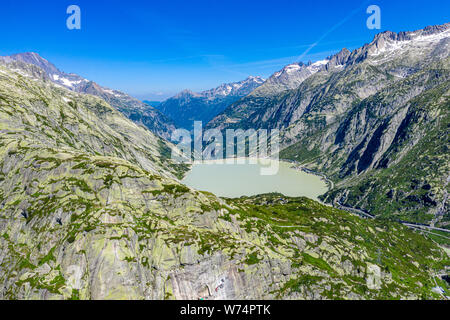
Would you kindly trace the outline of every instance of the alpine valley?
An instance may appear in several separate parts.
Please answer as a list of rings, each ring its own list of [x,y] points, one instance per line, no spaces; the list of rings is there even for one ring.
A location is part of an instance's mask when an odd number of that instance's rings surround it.
[[[290,64],[266,80],[255,77],[200,93],[184,92],[153,107],[119,91],[106,88],[77,75],[64,73],[36,53],[24,53],[0,58],[0,299],[396,299],[445,299],[450,290],[442,276],[449,267],[448,245],[450,221],[448,206],[450,74],[450,23],[412,32],[381,33],[370,43],[351,52],[345,49],[321,62]],[[320,202],[303,197],[293,198],[274,193],[231,199],[187,187],[180,182],[191,167],[172,162],[171,153],[180,151],[168,139],[176,126],[190,128],[193,119],[207,121],[209,128],[229,129],[281,129],[282,146],[281,157],[325,177],[331,186]],[[358,212],[374,218],[364,220]]]

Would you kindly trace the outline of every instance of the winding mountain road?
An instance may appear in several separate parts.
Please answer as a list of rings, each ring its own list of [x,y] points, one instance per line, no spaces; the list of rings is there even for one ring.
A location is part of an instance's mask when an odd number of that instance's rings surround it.
[[[410,228],[412,228],[424,230],[433,230],[448,233],[450,234],[450,230],[445,229],[423,224],[417,224],[409,222],[399,220],[396,222],[398,222]],[[339,209],[344,210],[348,212],[356,214],[363,217],[364,218],[373,219],[377,218],[375,216],[368,213],[359,209],[354,208],[342,205],[341,203],[337,202],[333,205]]]

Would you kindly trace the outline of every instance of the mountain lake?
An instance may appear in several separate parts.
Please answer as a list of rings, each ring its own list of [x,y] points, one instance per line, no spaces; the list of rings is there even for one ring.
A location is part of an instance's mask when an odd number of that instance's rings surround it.
[[[266,160],[250,162],[249,158],[246,158],[244,163],[225,163],[226,160],[210,160],[199,163],[194,163],[191,169],[186,175],[182,181],[186,185],[197,190],[210,192],[222,197],[233,198],[237,198],[243,196],[250,196],[267,193],[277,192],[290,197],[295,197],[304,196],[318,201],[318,197],[328,191],[327,183],[319,176],[313,174],[307,173],[293,167],[293,164],[287,162],[279,161],[279,167],[278,172],[274,175],[262,175],[261,170],[268,169],[275,160]],[[269,165],[268,161],[272,161]]]

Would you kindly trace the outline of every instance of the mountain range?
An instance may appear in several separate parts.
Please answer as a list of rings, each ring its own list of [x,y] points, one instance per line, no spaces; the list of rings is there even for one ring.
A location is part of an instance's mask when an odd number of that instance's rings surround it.
[[[201,121],[205,124],[211,120],[215,116],[224,110],[234,102],[247,95],[265,82],[263,78],[250,76],[245,80],[238,82],[223,84],[216,88],[198,93],[187,90],[181,92],[175,96],[164,101],[155,107],[174,121],[178,127],[182,128],[191,129],[194,121]]]
[[[325,195],[322,200],[364,210],[379,217],[430,224],[448,228],[450,223],[448,206],[449,156],[448,147],[450,68],[450,23],[411,32],[385,32],[377,35],[372,42],[351,52],[346,49],[316,64],[314,71],[308,69],[315,65],[293,64],[274,74],[268,81],[251,93],[233,104],[209,122],[207,128],[280,129],[282,137],[282,158],[298,162],[304,168],[325,174],[333,181],[335,187]]]
[[[68,74],[60,70],[50,62],[43,58],[39,54],[32,52],[15,54],[10,56],[0,56],[0,62],[11,65],[14,69],[27,69],[26,65],[31,64],[36,66],[44,71],[43,77],[47,80],[73,91],[93,95],[100,97],[106,101],[112,106],[134,121],[145,126],[155,133],[164,138],[169,139],[171,133],[175,128],[173,122],[153,107],[117,90],[112,90],[101,86],[94,82],[72,73]]]

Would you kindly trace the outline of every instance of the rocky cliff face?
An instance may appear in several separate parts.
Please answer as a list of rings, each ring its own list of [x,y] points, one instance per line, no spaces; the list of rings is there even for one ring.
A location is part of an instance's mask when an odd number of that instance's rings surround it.
[[[211,194],[189,189],[175,179],[176,168],[163,154],[161,140],[147,130],[136,125],[99,98],[74,92],[0,66],[0,299],[260,299],[277,298],[300,299],[361,298],[440,298],[432,290],[434,273],[448,263],[447,255],[433,243],[399,225],[368,221],[304,198],[291,199],[275,194],[235,200],[223,200]]]
[[[230,128],[278,128],[282,130],[282,139],[285,149],[282,153],[283,157],[303,163],[307,167],[327,174],[335,183],[336,189],[329,192],[325,198],[329,202],[339,201],[344,204],[365,209],[376,215],[383,215],[417,222],[430,223],[441,211],[440,207],[447,191],[445,187],[448,175],[448,141],[445,134],[448,123],[448,95],[450,24],[410,32],[395,33],[389,32],[378,34],[372,42],[352,52],[345,50],[327,59],[327,63],[317,72],[303,80],[295,90],[287,90],[275,95],[259,95],[251,94],[233,105],[209,123],[207,127]],[[439,220],[439,226],[448,226],[448,218]]]
[[[130,119],[139,124],[142,124],[156,134],[168,140],[175,127],[172,121],[154,108],[122,92],[105,88],[94,82],[86,79],[76,74],[68,74],[59,70],[55,65],[33,52],[28,53],[22,53],[9,56],[0,57],[0,62],[24,73],[33,76],[29,71],[33,68],[29,65],[33,65],[44,71],[40,77],[73,91],[86,94],[90,94],[102,98],[112,106],[124,114]]]

